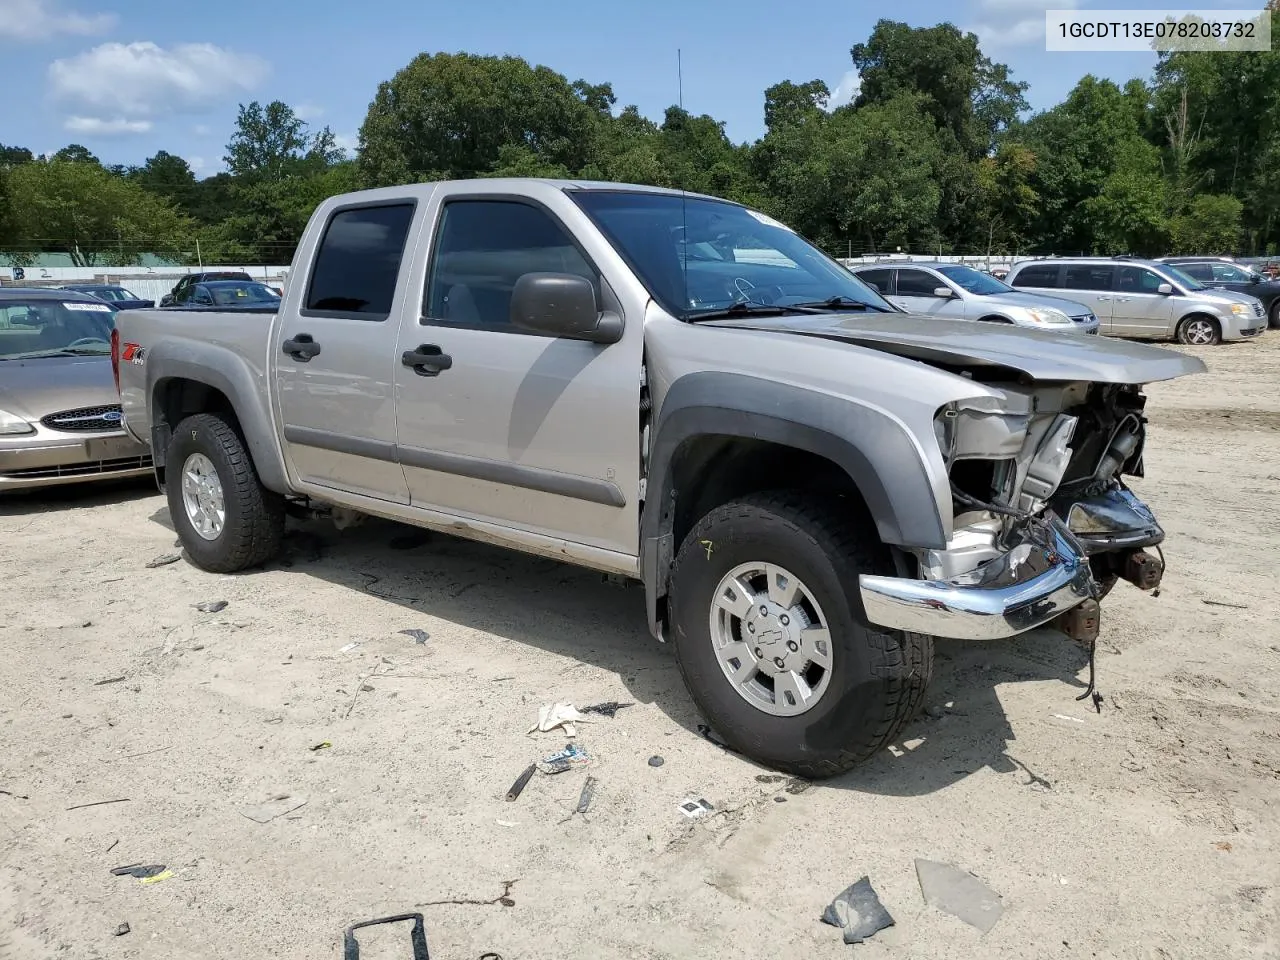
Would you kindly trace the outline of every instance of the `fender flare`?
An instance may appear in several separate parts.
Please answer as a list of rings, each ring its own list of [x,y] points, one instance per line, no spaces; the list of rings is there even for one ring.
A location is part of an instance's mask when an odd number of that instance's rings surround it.
[[[946,533],[928,471],[911,436],[901,424],[882,411],[850,399],[747,375],[707,372],[684,375],[672,384],[663,400],[653,432],[654,439],[648,464],[646,498],[641,518],[640,557],[651,631],[661,639],[658,609],[660,599],[666,595],[670,570],[675,557],[672,462],[683,444],[699,436],[716,435],[758,439],[802,449],[836,463],[849,476],[867,504],[884,544],[937,549],[946,548]]]
[[[168,340],[156,344],[147,352],[147,403],[153,450],[158,469],[163,460],[164,451],[155,449],[159,438],[165,438],[176,424],[161,424],[156,402],[158,386],[165,381],[175,379],[189,380],[216,389],[226,396],[239,423],[241,432],[260,480],[267,489],[286,496],[290,491],[285,466],[276,436],[270,411],[264,402],[265,386],[263,375],[255,372],[246,361],[233,351],[219,344],[188,341]]]

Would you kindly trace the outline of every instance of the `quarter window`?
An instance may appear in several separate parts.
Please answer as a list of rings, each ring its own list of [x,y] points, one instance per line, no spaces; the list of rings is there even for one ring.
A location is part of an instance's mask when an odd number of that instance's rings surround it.
[[[1011,285],[1021,287],[1051,288],[1058,286],[1059,265],[1055,264],[1045,264],[1029,266],[1019,271],[1011,281]]]
[[[1114,268],[1110,266],[1084,264],[1082,265],[1066,265],[1063,285],[1066,289],[1085,290],[1112,290],[1114,278]]]
[[[347,315],[361,319],[382,320],[389,315],[394,298],[397,279],[414,210],[412,203],[342,209],[331,217],[317,251],[304,310]]]
[[[858,278],[882,295],[888,295],[890,291],[890,277],[891,271],[886,269],[872,269],[859,271],[855,274]]]

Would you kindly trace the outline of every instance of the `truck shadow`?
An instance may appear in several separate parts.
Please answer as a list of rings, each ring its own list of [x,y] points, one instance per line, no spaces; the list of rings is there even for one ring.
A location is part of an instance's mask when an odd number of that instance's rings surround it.
[[[704,721],[686,691],[670,649],[654,641],[646,629],[643,588],[607,582],[603,575],[571,565],[380,520],[371,520],[356,528],[340,532],[325,522],[290,523],[284,556],[275,563],[353,590],[361,590],[404,607],[411,627],[413,614],[424,613],[596,666],[618,676],[636,701],[655,704],[671,719],[697,737]],[[1009,773],[1022,769],[1032,784],[1038,778],[1031,760],[1024,766],[1007,752],[1015,736],[996,692],[996,684],[1050,680],[1046,710],[1079,713],[1086,707],[1071,700],[1083,689],[1076,677],[1085,661],[1084,651],[1049,631],[1037,631],[1013,643],[940,642],[926,712],[906,728],[895,745],[847,775],[824,782],[825,786],[902,796],[926,794],[946,787],[986,767]],[[152,519],[168,522],[163,509]]]
[[[59,510],[106,507],[153,496],[157,493],[154,479],[150,475],[141,477],[96,481],[0,492],[0,516],[30,516]]]

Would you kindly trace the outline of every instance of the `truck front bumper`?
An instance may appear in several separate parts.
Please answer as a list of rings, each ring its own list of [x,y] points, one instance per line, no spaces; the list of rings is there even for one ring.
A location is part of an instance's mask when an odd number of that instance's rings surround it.
[[[877,626],[955,639],[988,640],[1010,637],[1045,624],[1095,595],[1096,588],[1085,550],[1065,526],[1051,516],[1044,523],[1025,527],[1022,541],[1011,550],[951,580],[924,580],[868,575],[860,575],[860,593],[868,621]]]

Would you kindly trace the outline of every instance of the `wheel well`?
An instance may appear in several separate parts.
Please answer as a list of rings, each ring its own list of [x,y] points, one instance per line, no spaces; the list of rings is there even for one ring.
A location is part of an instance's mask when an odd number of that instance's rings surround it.
[[[849,497],[852,509],[868,512],[865,501],[849,474],[833,461],[814,453],[773,442],[733,436],[704,436],[689,439],[678,448],[672,460],[671,488],[675,493],[672,523],[672,547],[678,550],[686,535],[700,519],[717,506],[755,492],[784,489],[803,490]]]
[[[995,314],[989,315],[980,318],[979,322],[984,322],[1003,323],[1010,324],[1014,322],[1008,318]]]
[[[1175,328],[1175,335],[1179,334],[1190,321],[1197,319],[1203,319],[1212,322],[1221,334],[1222,324],[1218,319],[1210,314],[1197,311],[1188,314],[1182,317],[1178,322]]]
[[[166,378],[157,382],[154,388],[152,408],[152,450],[158,482],[164,484],[165,455],[172,430],[183,419],[196,413],[217,413],[225,415],[233,427],[239,434],[240,425],[230,400],[223,392],[207,384],[184,378]]]

